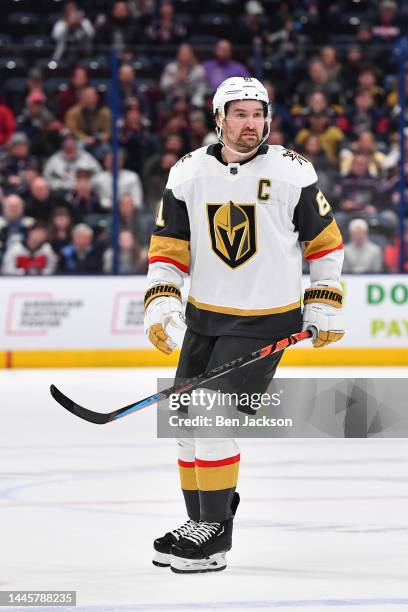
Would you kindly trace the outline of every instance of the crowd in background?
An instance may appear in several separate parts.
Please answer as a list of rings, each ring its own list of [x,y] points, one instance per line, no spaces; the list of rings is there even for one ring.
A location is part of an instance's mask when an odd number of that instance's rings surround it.
[[[0,268],[3,275],[112,273],[114,257],[111,244],[112,167],[109,48],[116,47],[119,58],[120,121],[119,132],[119,265],[122,274],[144,273],[147,269],[147,250],[157,208],[171,168],[181,156],[198,147],[217,142],[212,114],[212,95],[220,82],[230,76],[260,76],[268,90],[272,108],[272,123],[268,143],[292,148],[315,165],[321,188],[333,209],[345,241],[345,273],[398,272],[400,246],[398,237],[399,173],[397,58],[392,49],[408,25],[408,5],[391,0],[357,1],[208,0],[205,4],[197,0],[92,0],[60,2],[56,0],[3,0],[8,12],[0,29],[0,72],[3,80],[0,101]],[[408,272],[408,216],[406,212],[405,267]],[[408,136],[405,173],[408,179]]]

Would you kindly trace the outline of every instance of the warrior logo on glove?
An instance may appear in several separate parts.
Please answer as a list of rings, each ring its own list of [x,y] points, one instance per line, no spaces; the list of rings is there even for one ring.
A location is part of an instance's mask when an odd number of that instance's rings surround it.
[[[185,329],[184,317],[181,299],[181,292],[176,286],[169,284],[155,284],[147,290],[144,298],[145,312],[145,330],[151,343],[158,349],[166,354],[170,354],[177,345],[166,330],[167,326],[170,325],[181,330]]]
[[[339,341],[344,335],[344,329],[343,316],[341,312],[343,299],[343,293],[340,283],[332,281],[332,283],[318,282],[313,283],[312,287],[305,290],[304,298],[303,329],[314,327],[316,330],[316,337],[313,341],[314,348],[319,348],[331,343]]]

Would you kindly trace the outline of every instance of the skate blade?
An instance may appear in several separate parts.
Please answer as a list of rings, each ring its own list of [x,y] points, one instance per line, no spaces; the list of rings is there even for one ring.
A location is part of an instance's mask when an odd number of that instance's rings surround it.
[[[156,551],[154,557],[152,561],[153,565],[154,565],[158,567],[169,567],[170,565],[170,554],[163,553]]]
[[[215,554],[205,559],[195,560],[183,558],[171,555],[171,563],[170,570],[176,573],[202,573],[226,570],[226,557],[225,552]]]

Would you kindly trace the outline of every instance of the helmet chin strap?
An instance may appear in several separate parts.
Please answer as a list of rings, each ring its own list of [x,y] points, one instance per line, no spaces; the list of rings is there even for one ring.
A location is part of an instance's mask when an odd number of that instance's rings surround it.
[[[216,126],[216,131],[219,142],[227,149],[234,154],[243,157],[247,157],[259,149],[260,146],[266,141],[269,136],[270,132],[270,119],[268,118],[265,119],[266,125],[266,132],[259,144],[254,147],[249,152],[245,153],[240,152],[233,149],[226,144],[223,139],[222,134],[222,126],[224,119],[222,116],[220,126]]]

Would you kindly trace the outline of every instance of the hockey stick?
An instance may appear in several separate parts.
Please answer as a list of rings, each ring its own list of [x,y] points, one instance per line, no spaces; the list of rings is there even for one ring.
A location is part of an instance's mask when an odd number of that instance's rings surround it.
[[[188,379],[182,384],[177,384],[167,389],[152,395],[135,403],[129,405],[109,413],[102,413],[90,410],[81,406],[66,396],[53,385],[50,386],[50,391],[53,398],[62,406],[70,412],[79,417],[89,422],[97,424],[104,424],[125,416],[167,398],[173,394],[178,394],[192,390],[199,385],[210,381],[222,375],[229,373],[234,369],[239,368],[281,351],[299,342],[313,337],[313,331],[307,330],[282,339],[237,359],[217,367],[208,372],[203,373],[195,377]]]

